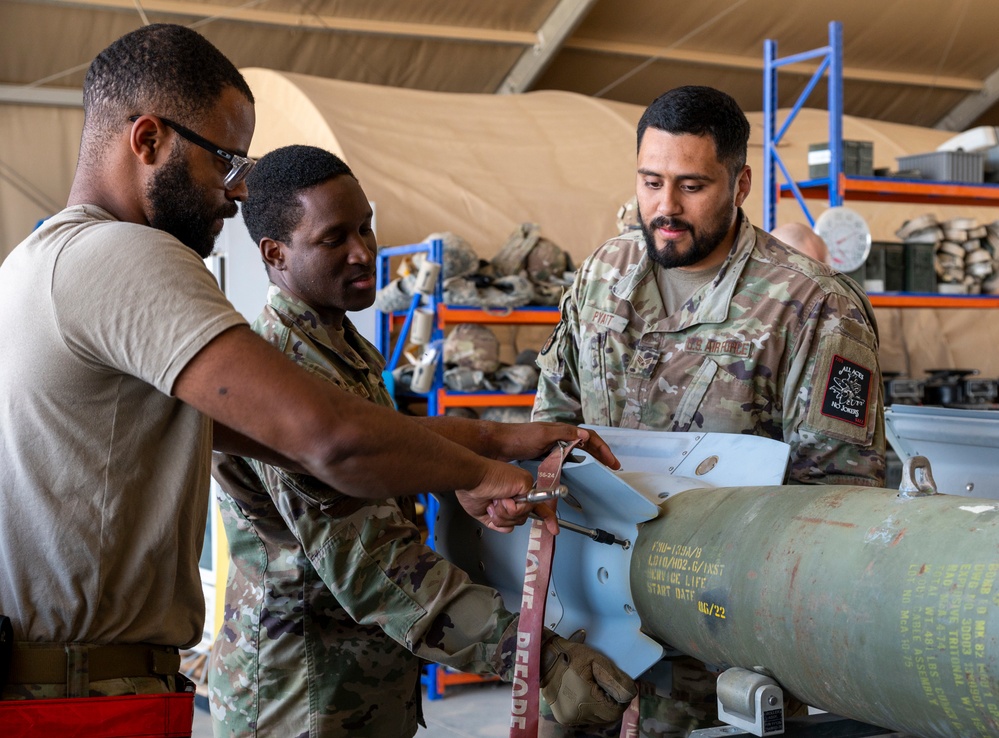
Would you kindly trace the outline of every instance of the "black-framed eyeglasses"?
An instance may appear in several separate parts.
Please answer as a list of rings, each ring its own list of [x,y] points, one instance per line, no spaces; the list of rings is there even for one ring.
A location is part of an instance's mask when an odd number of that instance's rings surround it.
[[[187,128],[173,121],[162,116],[156,116],[165,124],[177,132],[180,136],[229,163],[231,169],[224,178],[223,185],[227,190],[234,188],[245,179],[255,164],[254,159],[231,153],[211,142]],[[130,116],[129,121],[134,123],[141,115]]]

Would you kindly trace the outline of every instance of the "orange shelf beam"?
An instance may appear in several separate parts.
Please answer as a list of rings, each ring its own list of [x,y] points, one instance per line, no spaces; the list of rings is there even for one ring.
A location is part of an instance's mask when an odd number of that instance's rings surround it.
[[[928,308],[994,309],[999,307],[999,296],[993,295],[938,295],[916,294],[892,294],[885,293],[868,295],[873,307]]]
[[[460,323],[519,324],[542,324],[553,325],[558,323],[560,314],[557,308],[552,307],[521,308],[512,310],[469,307],[460,307],[441,305],[439,309],[439,322],[442,327],[447,324]]]
[[[510,394],[499,392],[472,392],[468,393],[452,392],[445,389],[439,389],[437,397],[438,401],[438,408],[442,411],[448,407],[480,407],[517,406],[532,407],[534,403],[535,393]]]
[[[436,668],[436,698],[443,697],[447,688],[460,685],[494,682],[500,682],[499,677],[493,676],[471,674],[454,671],[442,666],[432,664],[432,668]]]
[[[894,202],[926,204],[980,206],[999,206],[999,185],[971,184],[917,180],[902,180],[874,177],[850,177],[841,174],[839,190],[844,200]],[[827,183],[821,180],[810,180],[797,183],[803,197],[807,199],[829,199]],[[794,195],[787,184],[780,186],[781,198],[790,198]]]

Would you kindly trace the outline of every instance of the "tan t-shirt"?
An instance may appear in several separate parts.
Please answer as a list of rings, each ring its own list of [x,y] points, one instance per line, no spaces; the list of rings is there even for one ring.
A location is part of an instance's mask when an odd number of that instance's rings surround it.
[[[653,266],[667,316],[676,314],[687,300],[702,287],[712,281],[720,270],[721,263],[705,269],[693,270],[674,268],[664,268],[658,265]]]
[[[12,618],[18,641],[145,642],[178,646],[192,645],[200,640],[205,613],[198,566],[208,507],[211,441],[211,421],[170,394],[174,381],[191,358],[221,331],[246,322],[227,301],[199,256],[163,231],[117,221],[98,206],[76,206],[57,213],[17,247],[0,266],[0,310],[3,347],[0,362],[0,612]]]

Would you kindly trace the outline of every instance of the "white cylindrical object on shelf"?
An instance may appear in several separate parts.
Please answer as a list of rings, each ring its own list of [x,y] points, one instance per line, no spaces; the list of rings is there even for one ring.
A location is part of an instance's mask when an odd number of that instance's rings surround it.
[[[426,308],[418,308],[413,313],[409,337],[411,342],[418,345],[424,345],[430,338],[433,330],[434,312]]]
[[[433,387],[436,370],[439,351],[431,346],[426,349],[420,359],[416,364],[411,382],[411,391],[423,394],[429,392]]]
[[[441,268],[441,264],[428,260],[424,260],[421,264],[416,279],[415,290],[422,294],[433,295]]]

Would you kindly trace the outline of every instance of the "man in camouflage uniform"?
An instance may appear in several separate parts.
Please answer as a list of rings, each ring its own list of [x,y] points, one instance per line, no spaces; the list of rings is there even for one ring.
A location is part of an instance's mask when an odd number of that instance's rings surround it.
[[[664,94],[647,108],[638,126],[637,198],[641,229],[610,239],[583,263],[561,305],[561,319],[538,358],[541,376],[532,418],[667,431],[748,433],[782,440],[791,446],[790,483],[883,486],[885,435],[876,325],[869,301],[851,280],[796,252],[751,225],[741,209],[751,187],[751,170],[746,164],[749,123],[731,96],[707,87],[683,87]],[[686,735],[690,729],[714,724],[713,679],[698,678],[683,661],[674,664],[674,702],[665,708],[666,718],[652,716],[643,701],[642,735]]]
[[[226,593],[225,620],[214,647],[209,672],[210,707],[216,736],[261,736],[410,738],[421,722],[419,669],[421,657],[466,671],[512,678],[518,617],[505,610],[495,590],[473,584],[466,575],[421,543],[420,533],[395,502],[346,498],[312,478],[251,459],[216,454],[213,472],[223,488],[220,503],[233,561]],[[334,155],[313,147],[291,146],[266,155],[254,171],[244,212],[251,235],[257,241],[271,280],[267,305],[253,329],[298,364],[325,380],[386,407],[393,403],[380,377],[385,359],[357,332],[345,312],[370,306],[374,298],[375,243],[368,200],[348,167]],[[596,704],[592,713],[578,712],[581,719],[617,720],[633,693],[632,681],[603,656],[550,634],[542,651],[580,676]],[[427,425],[452,439],[500,456],[533,457],[550,444],[536,423],[514,429],[458,418],[427,418]],[[543,673],[543,692],[574,709],[555,667]],[[616,461],[595,435],[590,438],[590,450],[616,467]],[[483,432],[493,437],[486,447],[477,447]],[[569,662],[553,657],[567,651]]]

